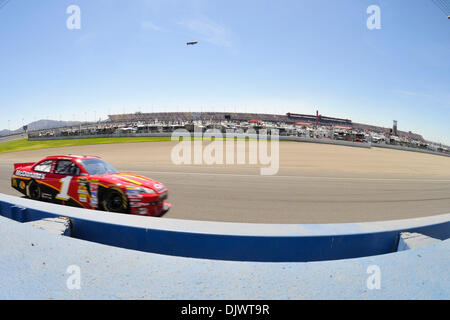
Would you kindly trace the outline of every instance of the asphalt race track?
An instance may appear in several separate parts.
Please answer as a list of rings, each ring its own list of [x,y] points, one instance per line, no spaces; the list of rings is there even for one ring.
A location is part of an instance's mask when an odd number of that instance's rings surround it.
[[[173,207],[164,217],[172,218],[218,221],[268,223],[339,223],[403,219],[441,214],[450,212],[450,158],[428,154],[375,148],[369,149],[307,143],[280,142],[280,170],[276,176],[260,176],[259,165],[174,165],[170,159],[175,142],[146,142],[142,143],[109,144],[46,149],[0,154],[0,193],[21,196],[9,185],[14,163],[36,161],[48,155],[83,154],[98,155],[121,171],[134,172],[157,180],[169,187],[169,200]]]

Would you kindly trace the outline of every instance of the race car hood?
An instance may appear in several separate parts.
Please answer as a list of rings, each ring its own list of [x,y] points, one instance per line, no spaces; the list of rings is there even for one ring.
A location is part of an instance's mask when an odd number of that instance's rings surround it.
[[[120,172],[122,173],[117,173],[109,174],[108,177],[109,182],[116,184],[120,183],[125,186],[143,187],[151,189],[157,192],[163,192],[166,187],[157,181],[153,180],[149,178],[132,173],[124,173]]]

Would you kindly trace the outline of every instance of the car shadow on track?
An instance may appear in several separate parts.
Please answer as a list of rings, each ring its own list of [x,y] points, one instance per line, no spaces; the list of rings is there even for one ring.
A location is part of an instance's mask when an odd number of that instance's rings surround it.
[[[52,201],[46,199],[42,199],[40,200],[36,200],[34,201],[49,203],[61,206],[67,207],[71,207],[71,206],[64,205],[52,202]],[[165,216],[168,212],[169,210],[158,216],[156,217],[161,217]],[[30,198],[24,195],[19,197],[25,199],[29,199],[32,200]],[[104,210],[94,209],[90,209],[92,210],[104,212],[107,212]],[[126,213],[116,213],[119,214],[123,214],[130,215],[132,214]],[[72,208],[76,208],[78,207],[74,207],[72,206]],[[80,209],[82,209],[81,207]],[[111,213],[113,213],[112,211]],[[138,216],[137,214],[136,216]]]

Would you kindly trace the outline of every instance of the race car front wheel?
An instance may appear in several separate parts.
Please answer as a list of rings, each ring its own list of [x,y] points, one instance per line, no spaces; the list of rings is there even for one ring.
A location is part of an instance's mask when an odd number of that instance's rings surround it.
[[[111,189],[113,190],[108,190],[103,200],[103,207],[105,211],[111,212],[122,213],[126,213],[128,204],[127,205],[127,200],[122,193],[117,190]]]
[[[27,196],[31,199],[36,200],[40,200],[41,196],[41,191],[39,186],[37,182],[33,181],[32,181],[28,184],[27,191]]]

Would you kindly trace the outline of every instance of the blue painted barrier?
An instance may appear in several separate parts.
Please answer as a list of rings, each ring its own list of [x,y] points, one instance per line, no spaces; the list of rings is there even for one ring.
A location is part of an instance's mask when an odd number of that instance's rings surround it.
[[[384,299],[448,299],[450,295],[450,278],[447,273],[450,268],[450,240],[442,241],[411,250],[382,255],[352,259],[302,263],[243,262],[186,258],[129,250],[61,236],[24,224],[0,216],[0,299],[186,299],[190,300],[205,299],[247,300],[276,299]],[[66,284],[73,274],[67,271],[69,267],[78,266],[81,273],[80,290],[69,289]],[[374,274],[368,271],[374,266],[379,268],[381,277],[380,288],[368,288],[367,282]]]
[[[335,260],[387,254],[396,251],[400,232],[417,232],[442,240],[450,238],[450,214],[414,219],[365,223],[292,225],[207,222],[134,216],[68,207],[0,194],[0,215],[22,222],[26,222],[49,217],[65,216],[70,218],[73,226],[72,237],[108,245],[147,252],[186,257],[238,261],[283,262],[297,262]]]

